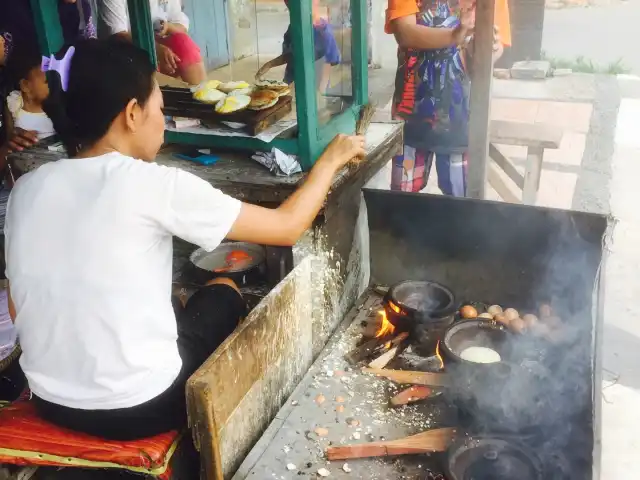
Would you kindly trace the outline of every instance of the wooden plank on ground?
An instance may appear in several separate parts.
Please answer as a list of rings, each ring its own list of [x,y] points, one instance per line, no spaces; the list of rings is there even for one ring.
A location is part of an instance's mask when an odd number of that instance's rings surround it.
[[[563,131],[555,126],[528,123],[496,120],[492,120],[490,127],[490,138],[491,142],[496,144],[524,146],[538,148],[549,148],[556,149],[560,147]]]
[[[239,328],[216,351],[187,382],[188,413],[194,441],[201,454],[201,479],[220,480],[229,479],[312,363],[312,314],[311,310],[313,289],[311,282],[311,258],[306,258],[254,309]]]

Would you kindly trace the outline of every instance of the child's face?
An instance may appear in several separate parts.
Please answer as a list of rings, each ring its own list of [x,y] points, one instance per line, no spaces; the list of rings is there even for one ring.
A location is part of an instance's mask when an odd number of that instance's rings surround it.
[[[21,83],[21,87],[22,93],[26,95],[33,102],[40,104],[49,96],[49,89],[45,73],[39,68],[34,68],[29,73],[25,79]]]

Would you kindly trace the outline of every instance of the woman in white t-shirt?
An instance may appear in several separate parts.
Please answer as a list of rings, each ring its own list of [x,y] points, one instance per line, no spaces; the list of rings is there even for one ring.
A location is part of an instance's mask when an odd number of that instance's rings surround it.
[[[195,293],[176,320],[171,299],[172,263],[172,239],[174,235],[212,251],[224,238],[273,245],[292,245],[311,224],[325,198],[334,175],[351,157],[364,155],[364,138],[339,135],[314,165],[304,184],[277,209],[264,208],[236,201],[189,172],[152,163],[163,142],[164,122],[162,96],[154,77],[154,69],[145,52],[127,42],[89,40],[76,44],[55,69],[62,75],[48,74],[51,96],[45,108],[72,157],[45,165],[19,178],[10,197],[5,227],[7,266],[12,314],[23,350],[21,363],[37,406],[44,417],[63,426],[106,438],[125,439],[150,436],[185,423],[185,381],[233,330],[245,312],[245,305],[233,282],[224,279]]]

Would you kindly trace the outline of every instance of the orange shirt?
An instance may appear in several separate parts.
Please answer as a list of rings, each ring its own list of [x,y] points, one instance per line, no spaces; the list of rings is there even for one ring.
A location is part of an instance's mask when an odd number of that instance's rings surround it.
[[[495,0],[494,24],[498,27],[500,36],[503,46],[511,46],[512,42],[509,11],[508,0]]]
[[[390,22],[396,19],[417,14],[420,10],[417,0],[388,0],[388,7],[386,11],[385,33],[392,33],[390,26]],[[511,46],[511,34],[509,13],[508,0],[495,0],[495,14],[494,21],[499,30],[501,39],[504,46]]]

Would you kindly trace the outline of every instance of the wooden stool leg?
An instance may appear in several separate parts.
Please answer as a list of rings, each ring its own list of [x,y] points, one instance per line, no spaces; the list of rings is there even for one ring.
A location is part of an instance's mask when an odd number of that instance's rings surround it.
[[[543,158],[544,149],[536,147],[529,147],[527,153],[527,160],[524,178],[523,199],[523,203],[527,205],[535,205],[537,198],[537,194],[539,189]]]

